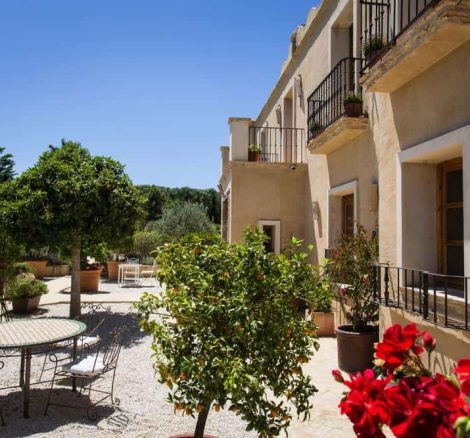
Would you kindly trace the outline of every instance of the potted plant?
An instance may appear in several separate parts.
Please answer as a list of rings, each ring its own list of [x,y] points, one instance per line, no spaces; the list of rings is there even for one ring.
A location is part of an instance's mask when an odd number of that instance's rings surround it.
[[[156,371],[160,382],[169,388],[168,401],[174,405],[175,413],[197,417],[195,433],[182,436],[202,438],[209,411],[217,412],[225,407],[248,421],[247,430],[256,430],[260,436],[277,436],[291,424],[292,410],[305,419],[311,407],[311,397],[316,391],[309,376],[303,374],[302,364],[308,362],[318,345],[313,322],[300,318],[291,300],[302,296],[304,288],[301,275],[296,266],[300,254],[296,259],[265,252],[264,245],[265,235],[261,231],[245,232],[245,244],[229,244],[212,235],[192,235],[156,249],[159,268],[158,279],[167,286],[161,295],[144,294],[137,306],[141,320],[141,327],[152,336]],[[154,319],[155,312],[167,315],[167,317]]]
[[[315,137],[323,130],[323,126],[319,123],[315,121],[314,121],[309,125],[310,138],[314,138]]]
[[[317,336],[321,337],[326,336],[334,336],[335,330],[334,314],[332,310],[333,294],[327,270],[328,261],[326,259],[321,266],[317,267],[317,276],[312,301],[310,308],[311,317],[317,327]]]
[[[260,161],[261,151],[260,145],[252,144],[248,146],[248,160],[251,161],[257,162]]]
[[[329,271],[332,283],[339,285],[340,299],[344,300],[349,309],[346,313],[346,318],[351,324],[340,326],[335,330],[338,346],[338,358],[339,368],[344,371],[351,372],[361,371],[371,366],[373,359],[374,343],[378,341],[378,305],[374,299],[374,270],[373,265],[377,259],[377,240],[368,238],[363,227],[359,226],[356,235],[345,235],[340,241],[337,246],[334,258],[330,262]]]
[[[30,265],[36,278],[39,279],[43,279],[46,275],[47,258],[44,250],[40,250],[30,249],[24,256],[24,261]]]
[[[48,253],[47,257],[46,276],[51,277],[67,276],[70,272],[70,267],[68,263],[60,258],[60,256],[56,254]]]
[[[47,293],[48,291],[46,284],[38,280],[25,277],[27,278],[17,278],[8,284],[5,291],[5,298],[12,301],[13,312],[19,314],[25,314],[37,309],[42,295]]]
[[[374,35],[369,38],[363,45],[363,54],[365,59],[371,61],[378,60],[385,50],[385,45],[382,37]]]
[[[350,117],[358,117],[362,114],[363,110],[363,101],[361,96],[352,92],[348,92],[344,100],[344,106],[345,114]]]
[[[92,257],[87,256],[84,261],[81,265],[80,274],[80,278],[81,292],[98,292],[99,286],[100,276],[103,268],[100,263],[96,262]]]

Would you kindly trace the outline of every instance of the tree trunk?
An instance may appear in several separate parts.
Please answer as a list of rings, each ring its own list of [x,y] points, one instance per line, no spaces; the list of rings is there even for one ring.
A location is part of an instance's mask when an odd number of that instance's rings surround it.
[[[71,265],[72,263],[71,272],[71,285],[70,308],[70,318],[75,318],[81,315],[81,310],[80,293],[81,293],[80,286],[80,254],[81,250],[80,246],[72,247],[71,258]]]
[[[210,403],[209,404],[209,405],[205,410],[201,411],[198,415],[196,428],[194,436],[194,438],[203,438],[204,436],[204,432],[207,418],[209,413]]]

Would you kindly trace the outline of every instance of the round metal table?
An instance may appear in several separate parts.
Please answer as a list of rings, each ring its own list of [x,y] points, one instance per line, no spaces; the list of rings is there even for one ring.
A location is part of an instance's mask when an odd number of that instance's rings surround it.
[[[76,320],[61,318],[39,318],[35,319],[21,319],[0,323],[0,350],[21,349],[20,386],[23,388],[24,406],[23,412],[26,419],[29,415],[29,397],[31,366],[31,360],[32,350],[37,347],[71,339],[73,339],[73,358],[76,359],[77,342],[77,338],[86,331],[86,324],[80,321]],[[75,381],[73,385],[73,390],[75,390]]]

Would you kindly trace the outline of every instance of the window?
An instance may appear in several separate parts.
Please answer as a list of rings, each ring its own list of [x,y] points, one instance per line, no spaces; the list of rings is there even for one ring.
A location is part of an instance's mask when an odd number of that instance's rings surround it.
[[[354,235],[354,196],[352,193],[351,195],[343,196],[342,199],[342,231],[343,235]]]

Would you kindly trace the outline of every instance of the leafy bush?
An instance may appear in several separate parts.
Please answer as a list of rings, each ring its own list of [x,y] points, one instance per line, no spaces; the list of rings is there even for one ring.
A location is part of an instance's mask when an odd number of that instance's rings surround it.
[[[355,235],[345,235],[337,245],[334,257],[331,262],[329,268],[330,275],[332,282],[346,285],[344,295],[351,299],[351,307],[349,312],[347,312],[346,317],[352,324],[353,330],[359,332],[368,331],[368,326],[375,326],[378,321],[378,305],[374,300],[374,270],[373,265],[377,262],[378,250],[376,238],[368,239],[364,228],[359,226],[358,231]]]
[[[32,268],[28,263],[24,262],[18,262],[11,264],[6,270],[6,278],[9,280],[16,278],[18,275],[28,273],[26,274],[30,274],[33,272]]]
[[[172,207],[164,210],[160,220],[152,223],[150,230],[155,231],[161,236],[164,242],[169,242],[174,241],[185,235],[193,233],[201,233],[214,232],[215,228],[211,222],[203,205],[189,202],[177,203]]]
[[[363,101],[362,97],[359,95],[354,93],[354,92],[351,92],[347,93],[344,99],[344,103],[362,103]]]
[[[325,261],[321,266],[314,267],[315,273],[315,279],[313,292],[312,297],[311,310],[317,312],[321,312],[328,313],[332,311],[332,304],[334,296],[330,283],[327,267],[328,262]]]
[[[364,43],[363,48],[363,53],[365,58],[373,57],[375,53],[384,48],[385,46],[382,37],[378,36],[372,36]]]
[[[154,251],[157,247],[163,243],[161,235],[156,231],[144,231],[146,230],[136,232],[133,237],[134,246],[134,250],[138,253],[145,258],[149,257],[150,253]]]
[[[309,376],[303,373],[302,364],[308,362],[318,345],[313,322],[300,318],[293,304],[294,299],[303,299],[308,303],[312,302],[307,292],[311,271],[307,269],[306,255],[298,251],[299,241],[294,246],[298,249],[288,254],[278,255],[266,252],[263,243],[267,236],[259,231],[245,233],[245,244],[226,244],[217,235],[187,236],[174,243],[160,247],[157,251],[157,260],[161,269],[158,275],[159,281],[167,286],[161,297],[146,293],[137,305],[141,319],[141,325],[153,338],[154,366],[159,375],[159,381],[170,388],[168,399],[176,409],[187,415],[199,414],[194,437],[202,438],[207,416],[211,406],[216,412],[225,406],[248,422],[247,430],[256,430],[263,436],[278,436],[291,422],[293,409],[305,420],[312,406],[310,398],[317,391]]]
[[[42,295],[48,293],[48,290],[46,284],[38,280],[26,278],[20,278],[10,282],[6,288],[5,298],[10,299],[14,299],[31,298]]]

